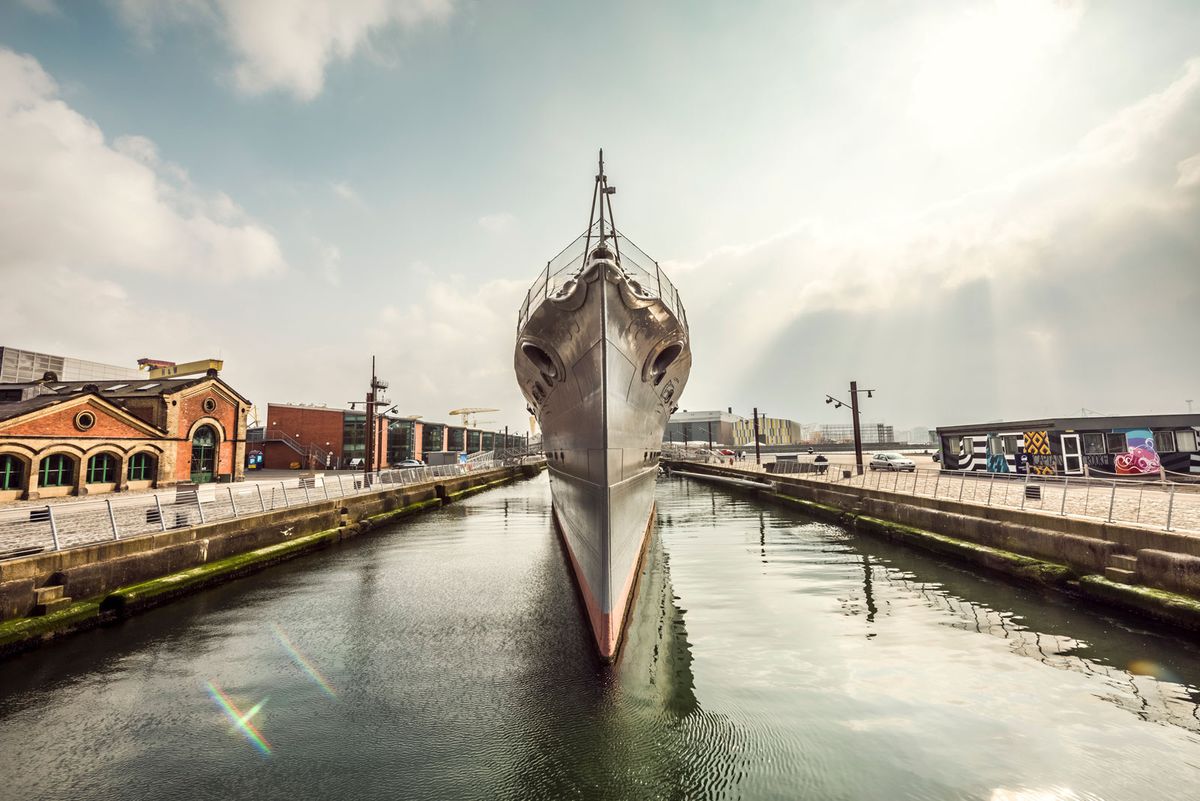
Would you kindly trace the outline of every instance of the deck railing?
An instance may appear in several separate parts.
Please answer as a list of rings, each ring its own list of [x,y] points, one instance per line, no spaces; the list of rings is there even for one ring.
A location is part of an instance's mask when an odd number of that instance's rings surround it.
[[[593,225],[590,240],[586,231],[549,261],[527,293],[518,315],[518,330],[522,329],[534,311],[580,272],[585,264],[586,250],[599,244],[598,223]],[[654,260],[622,234],[608,229],[608,240],[619,254],[619,265],[628,277],[637,282],[643,295],[660,298],[686,328],[686,313],[675,287]]]

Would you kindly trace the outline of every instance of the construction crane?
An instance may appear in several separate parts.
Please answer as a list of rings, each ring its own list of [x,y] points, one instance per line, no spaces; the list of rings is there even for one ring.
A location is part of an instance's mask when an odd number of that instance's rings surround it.
[[[499,409],[478,407],[465,407],[460,409],[452,410],[448,414],[452,416],[460,416],[462,419],[462,424],[464,428],[472,428],[477,425],[476,418],[479,413],[500,411]]]
[[[206,359],[180,364],[170,361],[145,358],[138,360],[139,369],[148,370],[148,379],[160,379],[204,373],[210,370],[218,371],[223,369],[223,360],[215,359]]]

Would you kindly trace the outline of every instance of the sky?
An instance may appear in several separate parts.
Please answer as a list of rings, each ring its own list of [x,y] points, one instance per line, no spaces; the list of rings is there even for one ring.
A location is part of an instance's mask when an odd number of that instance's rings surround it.
[[[269,401],[341,406],[366,394],[372,354],[399,412],[441,421],[456,406],[496,407],[488,425],[523,431],[529,422],[512,370],[517,310],[540,268],[587,225],[597,148],[604,147],[618,222],[672,277],[688,311],[694,363],[681,408],[764,412],[810,423],[848,423],[848,414],[823,403],[827,393],[844,399],[850,379],[875,390],[862,415],[903,428],[1066,415],[1186,412],[1200,394],[1200,2],[1070,0],[606,3],[454,0],[104,0],[10,0],[0,4],[0,344],[130,366],[139,358],[225,360],[222,376],[263,410]]]

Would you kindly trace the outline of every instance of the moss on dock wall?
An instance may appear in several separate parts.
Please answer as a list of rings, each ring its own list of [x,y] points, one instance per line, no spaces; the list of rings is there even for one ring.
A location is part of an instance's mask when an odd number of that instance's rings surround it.
[[[110,583],[116,577],[142,573],[135,579],[107,589],[46,616],[12,618],[0,624],[0,656],[27,650],[63,635],[112,622],[208,587],[261,571],[288,559],[326,548],[340,541],[436,507],[523,478],[535,477],[541,470],[518,467],[466,476],[439,484],[440,493],[432,486],[407,493],[395,493],[387,498],[346,498],[329,510],[337,513],[332,519],[318,512],[307,519],[311,522],[332,520],[335,524],[310,533],[286,535],[275,530],[280,523],[277,515],[266,515],[225,522],[237,524],[232,532],[239,542],[253,542],[253,521],[268,528],[270,543],[215,558],[210,539],[188,542],[171,542],[164,547],[117,557],[101,563],[78,565],[63,575],[64,585],[74,571],[103,574]],[[143,573],[165,563],[175,567],[147,577]],[[32,593],[33,580],[23,580]],[[296,507],[293,512],[302,513],[306,507]],[[410,501],[397,505],[397,498]],[[141,559],[140,566],[129,563]],[[324,508],[325,502],[312,505]]]

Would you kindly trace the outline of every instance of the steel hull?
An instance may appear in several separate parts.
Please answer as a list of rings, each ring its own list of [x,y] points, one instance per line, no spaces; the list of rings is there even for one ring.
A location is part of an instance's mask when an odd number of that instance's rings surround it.
[[[521,387],[541,426],[552,489],[554,513],[570,559],[600,656],[610,661],[617,655],[639,564],[651,524],[659,452],[666,423],[687,378],[691,360],[686,327],[666,305],[624,274],[613,260],[595,259],[573,280],[535,309],[518,333],[516,371]],[[658,355],[674,356],[664,368]]]

